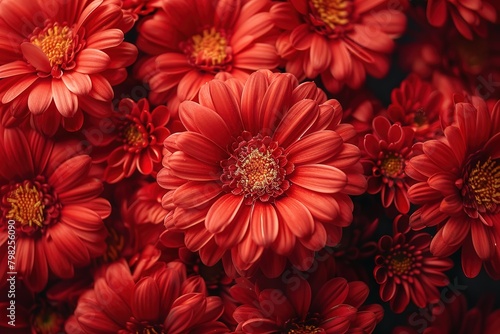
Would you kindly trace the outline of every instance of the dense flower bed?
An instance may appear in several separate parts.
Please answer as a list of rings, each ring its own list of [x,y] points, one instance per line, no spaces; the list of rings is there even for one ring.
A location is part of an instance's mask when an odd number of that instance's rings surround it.
[[[490,0],[0,0],[0,280],[1,333],[123,333],[146,334],[259,333],[293,334],[320,333],[500,333],[500,197],[500,5]]]

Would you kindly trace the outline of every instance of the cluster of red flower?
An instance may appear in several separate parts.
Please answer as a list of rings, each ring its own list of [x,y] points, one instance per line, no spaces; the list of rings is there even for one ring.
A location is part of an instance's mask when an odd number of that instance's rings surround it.
[[[374,333],[500,333],[500,311],[491,297],[468,311],[465,293],[448,297],[452,269],[472,280],[484,269],[487,280],[500,280],[500,56],[498,0],[22,0],[0,0],[0,294],[0,307],[11,315],[0,319],[1,333],[141,333],[145,334],[248,333]],[[410,321],[379,328],[385,316],[403,313]],[[403,81],[379,91],[390,71]],[[461,267],[452,263],[460,249]]]

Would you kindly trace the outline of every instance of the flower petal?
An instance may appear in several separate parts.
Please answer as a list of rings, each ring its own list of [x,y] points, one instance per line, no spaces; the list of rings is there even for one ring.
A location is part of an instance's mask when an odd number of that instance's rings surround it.
[[[253,206],[253,210],[251,214],[250,223],[250,231],[253,239],[256,244],[260,246],[267,247],[271,245],[275,240],[278,234],[279,230],[278,217],[276,212],[274,208],[271,204],[263,203],[257,201]]]
[[[331,166],[316,164],[297,166],[290,178],[292,182],[310,190],[322,193],[336,193],[342,191],[345,187],[347,183],[347,177],[345,173],[337,168]]]
[[[230,193],[222,196],[213,204],[209,210],[205,221],[205,225],[208,231],[212,233],[218,233],[224,230],[231,222],[236,216],[244,200],[244,196],[236,196]]]
[[[291,197],[285,197],[276,202],[276,206],[277,212],[279,216],[280,221],[286,222],[286,224],[292,233],[296,236],[300,238],[308,237],[314,232],[315,224],[312,216],[308,209],[302,203],[295,199]]]

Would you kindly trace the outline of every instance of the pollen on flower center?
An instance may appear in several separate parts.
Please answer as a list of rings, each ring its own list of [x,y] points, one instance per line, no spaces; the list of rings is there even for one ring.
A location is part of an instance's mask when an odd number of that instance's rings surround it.
[[[216,72],[223,69],[230,58],[230,47],[228,46],[228,42],[224,34],[213,27],[210,29],[206,29],[200,34],[192,36],[185,45],[184,50],[188,58],[192,65],[209,72]]]
[[[314,334],[325,333],[324,329],[317,326],[320,322],[320,318],[318,314],[308,314],[306,320],[302,320],[297,318],[291,319],[286,322],[285,327],[284,333],[291,334]]]
[[[492,211],[500,202],[500,165],[498,165],[490,157],[484,162],[478,161],[475,166],[468,175],[467,183],[469,191],[469,197],[474,200],[477,206],[485,208]]]
[[[241,179],[240,181],[244,189],[251,192],[261,190],[269,186],[277,186],[280,184],[276,184],[278,173],[278,168],[276,160],[272,156],[270,151],[261,152],[257,147],[252,152],[243,158],[236,171],[236,175],[241,175]]]
[[[152,325],[146,322],[147,323],[137,321],[135,318],[131,318],[127,325],[128,332],[138,334],[167,334],[164,330],[163,325]]]
[[[413,263],[413,261],[408,255],[401,253],[395,253],[397,254],[393,255],[389,262],[391,268],[393,273],[398,275],[407,274],[412,267]]]
[[[289,188],[290,184],[284,177],[293,170],[293,165],[288,162],[282,148],[277,143],[272,141],[270,137],[257,136],[253,137],[246,131],[233,146],[234,152],[229,159],[222,161],[223,173],[221,177],[223,184],[223,188],[231,192],[236,195],[243,195],[249,199],[249,204],[256,199],[266,202],[272,197],[276,197],[281,195]]]
[[[8,194],[6,200],[10,205],[11,209],[7,212],[6,218],[14,220],[22,225],[43,227],[44,217],[44,205],[42,202],[42,197],[39,190],[33,185],[29,183],[24,184],[20,184]]]
[[[404,159],[398,154],[393,153],[389,153],[385,155],[385,156],[381,161],[381,166],[380,166],[382,174],[388,177],[394,178],[399,176],[403,171],[404,167]]]
[[[322,333],[325,331],[324,330],[315,326],[311,325],[297,325],[297,327],[292,329],[289,329],[287,333],[288,334],[317,334]]]
[[[350,11],[349,9],[350,5],[349,1],[343,0],[311,0],[312,7],[313,7],[317,17],[319,19],[327,26],[331,29],[335,29],[338,25],[345,25],[349,23],[349,19]]]
[[[131,124],[124,128],[123,133],[123,137],[126,143],[132,146],[140,145],[143,141],[143,134],[136,124]]]
[[[67,26],[56,23],[54,25],[46,27],[44,30],[37,35],[32,37],[30,41],[33,44],[39,47],[45,54],[49,60],[51,66],[60,65],[66,62],[72,50],[73,42],[72,30]]]

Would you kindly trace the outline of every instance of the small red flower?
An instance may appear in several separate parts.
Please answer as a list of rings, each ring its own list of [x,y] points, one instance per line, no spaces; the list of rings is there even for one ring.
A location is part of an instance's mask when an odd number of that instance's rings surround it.
[[[103,254],[105,247],[106,231],[102,220],[111,214],[109,201],[99,197],[103,189],[101,181],[90,175],[92,163],[89,156],[80,154],[72,155],[73,142],[54,142],[33,131],[25,133],[18,129],[4,129],[0,127],[0,199],[0,210],[1,214],[0,227],[1,235],[0,242],[2,263],[7,263],[7,234],[10,225],[16,229],[14,234],[16,242],[16,270],[30,290],[39,291],[45,287],[50,274],[63,278],[73,277],[75,267],[89,264],[92,259]],[[7,271],[2,271],[2,282],[5,282]]]
[[[155,164],[159,167],[161,160],[164,139],[170,134],[169,130],[165,127],[170,118],[170,113],[166,106],[158,106],[151,111],[147,99],[141,99],[137,103],[127,98],[120,101],[117,112],[115,112],[111,119],[112,124],[107,124],[104,130],[102,121],[97,121],[98,125],[89,128],[83,131],[89,141],[94,145],[92,155],[94,162],[106,162],[106,168],[104,174],[104,180],[112,184],[130,176],[137,170],[144,175],[154,174]]]
[[[409,189],[408,196],[411,202],[421,206],[411,215],[410,224],[415,229],[439,225],[439,229],[431,243],[431,252],[437,256],[447,256],[458,250],[462,245],[462,267],[467,277],[475,277],[481,269],[481,264],[485,262],[486,269],[492,277],[500,277],[500,143],[500,102],[496,104],[490,112],[482,99],[474,96],[470,101],[458,95],[455,106],[455,123],[444,130],[445,137],[441,140],[431,140],[423,143],[423,154],[413,157],[407,164],[406,173],[418,182]]]
[[[441,27],[445,24],[449,14],[457,30],[466,38],[472,40],[473,38],[473,32],[477,33],[480,37],[485,37],[487,33],[486,21],[495,22],[497,17],[497,13],[491,1],[487,0],[428,0],[426,12],[429,23],[434,26]]]
[[[391,102],[387,111],[388,117],[392,122],[401,124],[403,126],[410,126],[415,132],[415,139],[418,141],[423,141],[434,138],[442,133],[440,126],[440,116],[444,111],[444,95],[430,84],[422,80],[415,74],[410,74],[401,84],[399,88],[395,88],[391,94]]]
[[[187,278],[185,266],[181,262],[157,263],[137,276],[132,274],[126,262],[122,260],[109,265],[102,273],[95,278],[94,288],[82,294],[79,301],[73,317],[68,320],[65,328],[68,333],[153,333],[229,333],[229,329],[217,320],[223,312],[222,303],[218,297],[207,297],[205,288],[202,280],[195,278]],[[192,281],[197,279],[197,285]]]
[[[385,235],[378,240],[378,254],[375,258],[374,276],[380,287],[380,296],[382,300],[390,302],[391,309],[396,313],[401,313],[406,309],[410,301],[422,309],[429,303],[436,303],[440,297],[438,287],[446,286],[449,282],[448,278],[443,272],[453,268],[453,263],[450,259],[433,256],[430,252],[429,247],[432,236],[427,233],[415,233],[409,232],[408,220],[406,216],[400,216],[395,218],[393,236]]]
[[[377,1],[341,0],[330,1],[318,0],[309,1],[305,0],[296,0],[285,2],[278,2],[273,5],[271,12],[275,25],[284,31],[277,40],[277,49],[280,56],[284,59],[287,72],[294,74],[301,80],[305,78],[314,78],[319,75],[327,89],[332,92],[338,92],[345,84],[351,88],[360,88],[364,82],[367,74],[380,78],[387,74],[389,66],[389,55],[394,49],[394,39],[400,36],[406,28],[406,17],[402,12],[392,9],[388,0]]]
[[[361,160],[365,169],[365,173],[368,177],[368,187],[367,192],[370,194],[376,194],[380,192],[383,206],[387,208],[393,203],[398,211],[403,214],[408,212],[410,208],[410,204],[407,195],[407,191],[411,181],[405,172],[405,164],[411,155],[413,142],[414,132],[410,127],[403,127],[398,124],[391,125],[388,119],[382,116],[377,116],[373,121],[373,134],[366,134],[364,142],[364,152],[367,156]]]
[[[278,65],[278,58],[274,44],[275,40],[272,21],[268,12],[270,5],[270,0],[235,0],[230,2],[206,0],[187,0],[182,2],[174,1],[163,1],[162,6],[154,15],[141,23],[138,28],[138,48],[152,56],[139,63],[136,68],[139,77],[149,84],[151,90],[150,99],[153,103],[160,104],[167,101],[174,114],[180,101],[195,99],[201,86],[212,79],[218,74],[225,78],[233,76],[245,80],[251,72],[260,69],[275,69]]]
[[[235,333],[279,334],[289,333],[372,333],[377,323],[383,318],[383,308],[379,304],[363,305],[369,293],[367,285],[362,282],[348,282],[342,278],[333,278],[317,286],[313,286],[307,281],[297,276],[290,276],[285,281],[273,282],[276,287],[270,289],[265,285],[253,284],[245,278],[237,278],[237,284],[230,289],[233,297],[242,304],[235,310],[233,317],[239,323]]]

